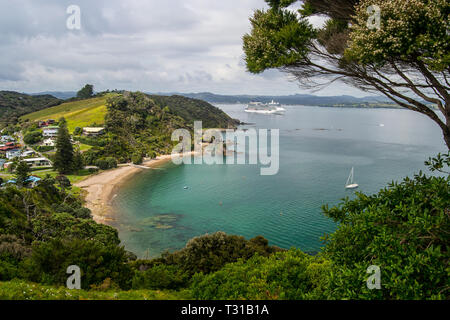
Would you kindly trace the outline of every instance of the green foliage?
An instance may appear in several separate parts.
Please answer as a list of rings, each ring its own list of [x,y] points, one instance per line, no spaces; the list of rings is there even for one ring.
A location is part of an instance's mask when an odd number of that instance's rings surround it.
[[[172,253],[165,253],[159,258],[149,261],[137,261],[133,264],[139,266],[139,269],[152,267],[159,264],[163,264],[169,266],[175,266],[181,271],[190,277],[196,273],[210,273],[219,270],[228,263],[235,262],[240,259],[248,259],[256,254],[263,256],[267,256],[282,249],[268,245],[268,241],[264,238],[259,236],[247,241],[243,236],[228,235],[223,232],[216,232],[191,239],[183,249]]]
[[[83,156],[79,150],[77,150],[74,152],[73,161],[73,170],[74,172],[78,172],[82,169],[84,168],[84,160]]]
[[[25,114],[44,109],[60,104],[63,101],[50,95],[41,95],[35,96],[9,91],[0,91],[0,127],[18,123],[17,122],[19,117]],[[12,129],[9,133],[14,133]]]
[[[447,152],[447,154],[443,154],[439,153],[436,157],[431,158],[431,156],[425,163],[425,165],[429,166],[430,170],[433,172],[437,171],[443,173],[450,174],[450,172],[443,169],[446,167],[450,167],[450,152]]]
[[[132,159],[131,159],[133,163],[137,165],[142,164],[143,160],[143,158],[141,154],[137,153],[135,153],[132,157]]]
[[[99,167],[100,169],[105,170],[115,168],[117,167],[117,161],[115,158],[111,157],[106,157],[108,158],[102,158],[95,161],[95,165]]]
[[[247,69],[251,72],[258,73],[270,68],[277,68],[291,65],[305,59],[309,51],[308,47],[315,36],[316,32],[306,19],[298,19],[296,14],[288,10],[281,10],[275,6],[268,10],[256,10],[253,17],[250,20],[252,27],[251,33],[244,35],[243,39],[246,58]]]
[[[15,169],[15,174],[16,182],[17,186],[21,187],[25,187],[27,185],[27,181],[29,178],[30,168],[26,162],[24,161],[20,161]]]
[[[54,158],[53,165],[56,170],[62,174],[67,174],[73,171],[74,164],[73,159],[74,161],[74,152],[69,133],[67,128],[65,119],[63,117],[60,122],[60,125],[56,142],[56,153]]]
[[[44,242],[59,238],[64,239],[75,239],[90,240],[98,242],[104,245],[119,245],[120,243],[117,230],[109,226],[98,224],[90,218],[81,218],[77,216],[77,210],[66,206],[65,204],[56,205],[56,211],[62,211],[61,213],[47,214],[43,214],[36,217],[32,220],[32,231],[34,235],[34,239],[40,241]]]
[[[75,127],[74,131],[73,132],[74,135],[81,135],[83,131],[84,130],[80,127]]]
[[[406,178],[402,183],[394,183],[371,197],[358,192],[356,200],[346,199],[340,206],[331,208],[325,207],[323,212],[340,224],[336,232],[328,237],[325,252],[333,264],[333,276],[329,282],[330,297],[352,299],[403,299],[448,298],[449,290],[448,280],[450,273],[449,265],[450,223],[449,213],[450,203],[450,188],[449,177],[429,177],[419,174],[412,179]],[[368,276],[365,272],[370,265],[378,265],[381,269],[381,290],[368,290],[364,282]]]
[[[185,290],[177,292],[172,291],[146,290],[118,291],[110,289],[106,291],[84,290],[70,290],[64,287],[59,287],[47,286],[18,280],[14,280],[9,282],[0,282],[0,300],[178,300],[191,299],[190,292]]]
[[[94,93],[94,86],[90,84],[86,84],[84,87],[77,92],[77,98],[82,99],[87,99],[92,97]]]
[[[105,279],[109,278],[123,289],[129,289],[132,272],[127,262],[124,249],[113,244],[105,245],[97,241],[91,240],[69,239],[54,239],[47,242],[35,243],[32,248],[32,254],[30,258],[25,261],[23,268],[25,273],[30,281],[46,284],[59,285],[65,285],[67,278],[66,269],[71,265],[75,265],[79,266],[82,272],[82,279],[81,284],[83,289],[88,289],[93,285],[101,285]]]
[[[36,144],[42,141],[43,139],[42,132],[40,131],[32,131],[25,134],[23,139],[26,144]]]
[[[35,146],[37,147],[33,147],[36,151],[41,152],[46,152],[50,151],[54,149],[54,147],[50,146]]]
[[[151,96],[138,92],[127,92],[120,96],[109,99],[107,104],[108,112],[105,118],[105,126],[108,132],[106,145],[102,145],[102,150],[96,150],[103,156],[111,156],[123,162],[133,161],[132,155],[140,154],[144,157],[153,157],[157,154],[166,154],[171,153],[173,145],[171,134],[175,129],[184,128],[191,130],[195,121],[202,120],[204,127],[224,128],[233,127],[237,123],[220,110],[203,101],[177,96],[168,97],[162,96]]]
[[[229,264],[220,270],[209,275],[198,274],[193,278],[192,293],[196,299],[220,299],[224,300],[231,299],[248,299],[255,300],[280,299],[284,300],[295,299],[323,299],[326,286],[326,280],[330,272],[330,261],[321,258],[308,255],[296,249],[292,249],[286,252],[279,252],[268,257],[255,256],[247,261],[241,260],[235,263]]]
[[[0,281],[9,280],[20,276],[18,270],[20,261],[29,256],[30,256],[31,252],[30,248],[26,246],[25,241],[21,239],[19,239],[14,235],[2,234],[0,237]]]
[[[132,285],[133,289],[178,289],[186,286],[189,279],[189,276],[181,269],[177,266],[171,265],[158,264],[142,272],[137,272],[133,279],[133,283]]]
[[[450,6],[447,0],[407,0],[401,1],[379,0],[362,0],[356,7],[356,21],[352,24],[350,36],[350,45],[346,54],[348,58],[353,59],[363,64],[370,63],[384,63],[393,59],[403,61],[407,63],[411,61],[422,61],[431,70],[440,72],[448,69],[450,61],[450,36],[448,32],[450,25],[448,17]],[[381,21],[382,27],[378,29],[369,30],[367,24],[369,16],[366,9],[371,5],[378,5],[381,11]]]

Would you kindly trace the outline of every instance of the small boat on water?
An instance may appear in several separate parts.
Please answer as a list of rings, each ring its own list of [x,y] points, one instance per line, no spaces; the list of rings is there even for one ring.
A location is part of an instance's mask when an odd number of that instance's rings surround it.
[[[188,186],[184,186],[185,191],[187,188],[188,190]]]
[[[250,102],[245,109],[245,112],[253,113],[268,114],[284,114],[285,110],[285,109],[281,107],[280,103],[276,102],[272,100],[270,103],[254,102]]]
[[[352,167],[350,174],[347,180],[347,182],[345,188],[348,189],[355,189],[359,187],[359,185],[358,184],[354,182],[354,167]]]

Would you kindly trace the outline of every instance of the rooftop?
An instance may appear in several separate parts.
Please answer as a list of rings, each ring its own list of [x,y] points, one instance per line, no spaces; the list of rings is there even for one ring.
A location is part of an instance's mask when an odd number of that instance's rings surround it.
[[[94,133],[96,133],[104,130],[104,128],[102,127],[84,127],[83,130],[87,132]]]

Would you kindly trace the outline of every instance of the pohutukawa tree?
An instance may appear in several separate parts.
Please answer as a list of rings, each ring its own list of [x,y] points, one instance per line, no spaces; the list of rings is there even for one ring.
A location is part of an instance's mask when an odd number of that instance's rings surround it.
[[[434,121],[442,130],[446,145],[450,150],[450,66],[450,47],[449,22],[450,6],[448,0],[307,0],[303,1],[291,0],[266,0],[270,7],[268,10],[256,10],[251,20],[252,31],[243,37],[247,67],[250,72],[259,73],[267,69],[276,68],[293,75],[304,87],[319,89],[337,80],[341,80],[365,91],[381,93],[400,106],[424,114]],[[325,16],[329,18],[322,28],[315,28],[309,23],[307,18],[316,15]],[[373,15],[369,7],[375,5],[380,9],[380,28],[374,28],[372,23]],[[301,10],[292,10],[292,5],[297,2],[302,2]]]

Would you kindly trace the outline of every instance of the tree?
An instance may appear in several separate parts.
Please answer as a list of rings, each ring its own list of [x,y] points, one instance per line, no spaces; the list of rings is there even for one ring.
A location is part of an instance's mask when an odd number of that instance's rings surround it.
[[[73,163],[73,170],[76,172],[80,171],[79,170],[83,169],[84,165],[84,162],[83,157],[80,151],[78,150],[74,152]]]
[[[53,165],[56,170],[61,174],[67,174],[72,172],[73,168],[74,152],[69,133],[66,125],[65,121],[60,121],[60,125],[57,138],[56,145],[56,152],[54,161]]]
[[[25,134],[25,135],[23,139],[26,144],[35,144],[41,141],[42,141],[42,132],[38,131],[32,131]]]
[[[341,80],[365,91],[381,93],[400,106],[426,115],[440,127],[446,144],[450,149],[450,95],[449,90],[450,64],[450,42],[448,13],[450,9],[449,1],[407,0],[400,1],[382,0],[306,0],[297,14],[289,7],[298,0],[265,0],[271,8],[267,10],[257,10],[251,19],[252,29],[250,34],[244,35],[243,40],[247,67],[250,72],[259,73],[267,69],[276,68],[293,75],[304,87],[319,89],[335,80]],[[324,15],[330,18],[323,28],[314,28],[306,19],[314,15]],[[375,17],[371,10],[381,9],[380,28],[370,22]]]
[[[142,154],[137,152],[133,154],[131,159],[133,163],[134,164],[138,165],[142,164],[143,160]]]
[[[94,90],[94,86],[90,84],[86,84],[84,87],[77,92],[77,98],[83,99],[87,99],[93,96]]]
[[[29,177],[30,169],[30,168],[26,162],[24,161],[20,161],[17,166],[15,170],[15,173],[16,183],[19,187],[23,187],[27,185]]]
[[[74,135],[81,135],[83,131],[84,130],[80,127],[75,127],[74,131],[73,132]]]
[[[72,185],[71,184],[70,180],[64,175],[60,175],[55,178],[55,179],[60,187],[63,193],[64,193],[66,189],[70,189]]]

